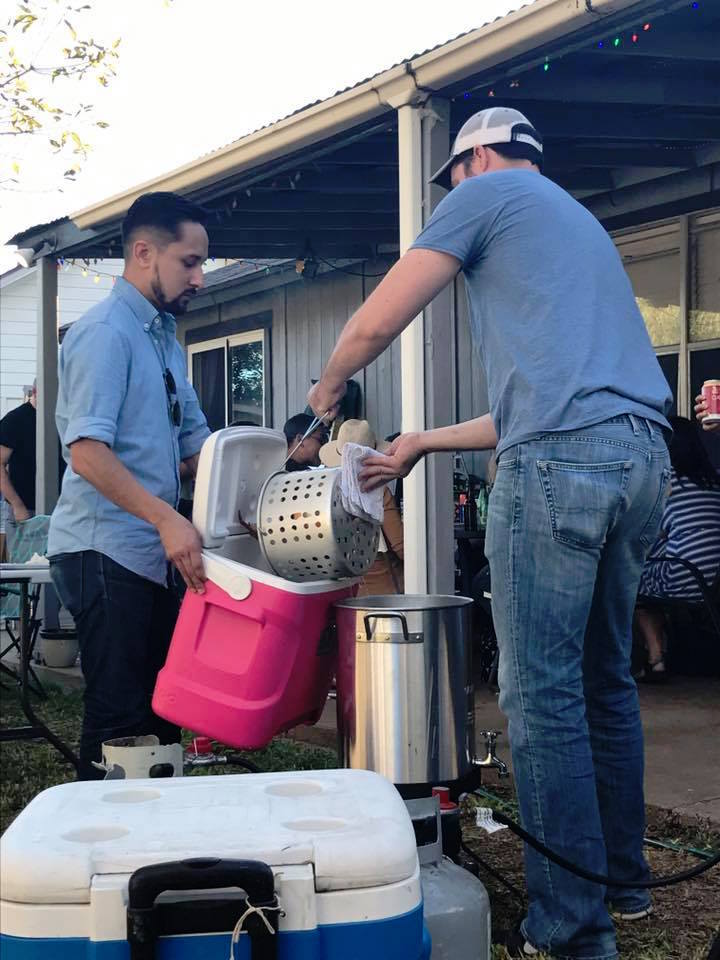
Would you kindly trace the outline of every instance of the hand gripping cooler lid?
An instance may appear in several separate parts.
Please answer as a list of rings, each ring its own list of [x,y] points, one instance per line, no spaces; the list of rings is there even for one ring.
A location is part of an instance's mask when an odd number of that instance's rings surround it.
[[[2,900],[20,903],[88,903],[94,876],[131,873],[141,866],[159,862],[204,856],[260,860],[272,866],[313,864],[317,892],[384,886],[411,878],[417,869],[417,850],[412,824],[404,803],[392,784],[373,772],[355,770],[322,770],[305,772],[67,783],[40,793],[8,828],[0,842],[0,891]]]
[[[287,443],[284,433],[260,427],[230,427],[213,433],[204,443],[200,454],[194,490],[193,521],[205,547],[219,547],[229,534],[247,532],[238,524],[238,513],[247,521],[255,524],[258,498],[263,484],[272,473],[282,469],[287,453]]]

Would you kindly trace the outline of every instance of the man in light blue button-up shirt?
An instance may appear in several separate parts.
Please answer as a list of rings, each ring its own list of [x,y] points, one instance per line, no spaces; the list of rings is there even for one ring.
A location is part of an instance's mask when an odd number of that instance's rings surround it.
[[[56,420],[67,465],[60,497],[51,520],[48,549],[53,580],[64,604],[74,616],[80,638],[82,667],[86,682],[85,713],[81,743],[81,776],[92,778],[102,742],[115,737],[156,733],[164,743],[179,739],[179,731],[152,714],[150,703],[157,672],[164,662],[177,615],[178,600],[169,578],[168,560],[176,566],[190,589],[202,593],[204,577],[198,533],[177,511],[182,477],[194,474],[199,451],[210,430],[187,377],[184,353],[176,339],[175,314],[182,313],[203,282],[202,265],[209,249],[203,209],[173,194],[148,194],[135,201],[123,226],[125,269],[108,298],[92,308],[70,328],[61,349]]]

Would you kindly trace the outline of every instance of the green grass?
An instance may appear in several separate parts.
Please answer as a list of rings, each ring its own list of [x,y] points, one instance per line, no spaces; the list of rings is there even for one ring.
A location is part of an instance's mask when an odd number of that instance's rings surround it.
[[[35,795],[48,787],[75,779],[75,771],[52,746],[44,742],[17,741],[0,744],[0,832],[4,831]],[[277,771],[333,768],[337,766],[337,756],[333,750],[279,737],[272,741],[265,749],[246,754],[262,771]],[[77,749],[82,711],[82,696],[80,692],[64,692],[56,688],[48,687],[48,700],[42,701],[33,698],[33,706],[54,732],[73,748]],[[0,691],[0,723],[3,727],[28,724],[21,710],[17,689],[2,687]],[[195,769],[191,776],[243,773],[242,769],[232,766]],[[192,735],[186,734],[183,739],[187,743]]]

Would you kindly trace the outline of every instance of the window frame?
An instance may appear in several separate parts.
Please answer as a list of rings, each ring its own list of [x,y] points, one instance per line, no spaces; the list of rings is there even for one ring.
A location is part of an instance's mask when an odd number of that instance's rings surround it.
[[[272,427],[272,374],[271,339],[272,312],[268,311],[240,319],[193,328],[186,331],[185,340],[187,356],[188,378],[193,387],[193,359],[195,355],[215,349],[224,349],[224,403],[225,427],[229,422],[230,409],[229,360],[231,347],[252,342],[261,342],[263,351],[263,426]]]
[[[690,396],[690,356],[692,352],[720,348],[720,338],[690,341],[690,334],[690,286],[692,262],[690,223],[704,220],[713,223],[720,215],[720,208],[714,207],[697,212],[610,232],[624,266],[626,262],[645,257],[659,256],[677,249],[680,257],[678,301],[680,317],[679,342],[653,347],[657,356],[677,354],[678,358],[677,406],[678,414],[690,418],[694,416],[694,398]],[[658,249],[633,258],[623,254],[623,247],[632,241],[658,243]],[[677,247],[669,243],[677,238]],[[667,237],[668,245],[661,243]]]

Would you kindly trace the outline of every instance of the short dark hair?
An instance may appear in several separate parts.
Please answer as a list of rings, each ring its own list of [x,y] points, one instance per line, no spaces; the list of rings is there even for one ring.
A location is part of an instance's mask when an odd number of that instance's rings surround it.
[[[142,227],[151,228],[167,235],[169,242],[178,237],[178,227],[184,222],[192,222],[206,226],[208,219],[208,212],[201,206],[177,194],[169,192],[153,192],[142,195],[136,199],[129,209],[123,221],[122,228],[123,249],[126,255],[129,251],[129,246],[135,232]]]
[[[288,443],[292,442],[296,437],[304,435],[313,421],[313,417],[304,413],[299,413],[288,419],[284,425],[283,429]],[[327,430],[323,423],[318,424],[318,430],[322,429]]]
[[[486,148],[490,149],[505,159],[512,160],[525,159],[532,163],[542,170],[543,164],[543,154],[535,147],[528,143],[521,141],[514,141],[494,144],[487,144]],[[474,151],[474,147],[459,153],[454,159],[454,163],[461,162],[468,174]],[[542,143],[542,137],[534,130],[533,135]]]
[[[506,159],[513,160],[525,159],[529,161],[541,169],[543,165],[543,154],[535,147],[528,143],[520,141],[514,141],[509,143],[489,144],[488,147],[493,150],[500,156]]]

